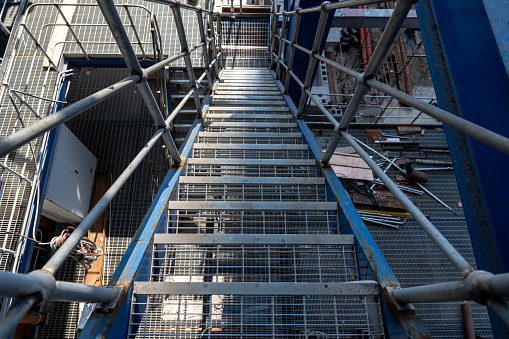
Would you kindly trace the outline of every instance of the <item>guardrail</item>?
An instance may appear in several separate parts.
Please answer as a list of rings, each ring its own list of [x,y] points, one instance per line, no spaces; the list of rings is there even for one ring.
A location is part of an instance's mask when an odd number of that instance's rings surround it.
[[[321,6],[278,13],[272,13],[272,26],[270,51],[271,65],[275,70],[276,79],[281,79],[281,73],[285,73],[283,94],[288,94],[288,88],[292,78],[301,88],[301,97],[294,117],[301,119],[308,97],[312,100],[334,127],[334,136],[332,142],[319,161],[326,167],[342,137],[356,150],[377,176],[402,204],[434,243],[461,274],[463,281],[406,288],[401,288],[396,280],[396,287],[389,287],[379,278],[382,286],[395,303],[406,304],[414,302],[432,302],[470,299],[490,307],[509,329],[509,303],[503,298],[509,296],[509,273],[496,275],[484,271],[474,270],[465,259],[370,157],[363,147],[367,147],[348,133],[348,128],[361,102],[371,87],[375,88],[382,92],[495,149],[509,156],[509,139],[439,108],[422,101],[378,81],[375,77],[395,40],[410,9],[419,0],[399,0],[374,52],[364,72],[360,73],[319,55],[319,49],[322,42],[327,18],[331,11],[342,8],[378,3],[383,1],[363,0],[350,0],[337,3],[323,2]],[[317,59],[339,70],[356,79],[356,88],[341,120],[337,121],[333,116],[321,103],[318,97],[311,92],[312,77]],[[319,12],[320,16],[313,45],[310,49],[298,44],[297,41],[302,14]],[[294,64],[295,48],[309,55],[309,63],[304,81],[298,78],[293,71]],[[294,15],[294,26],[291,41],[284,36],[288,18]],[[287,65],[281,59],[284,44],[291,46]],[[276,34],[278,18],[282,18],[281,34]],[[276,38],[279,44],[276,52]]]
[[[196,105],[198,116],[203,117],[196,85],[206,78],[212,89],[212,78],[218,75],[221,51],[216,51],[216,38],[221,37],[220,15],[212,11],[170,0],[161,0],[153,1],[171,6],[182,51],[146,68],[142,68],[115,6],[112,0],[98,0],[98,5],[105,18],[126,63],[131,75],[120,81],[31,124],[0,141],[0,156],[4,156],[74,117],[132,84],[136,85],[156,125],[156,132],[70,236],[41,269],[26,274],[22,274],[0,271],[0,297],[14,297],[18,298],[5,317],[0,320],[0,338],[8,337],[28,310],[34,303],[50,300],[75,301],[102,303],[105,308],[113,307],[124,290],[125,285],[106,287],[89,286],[82,284],[56,281],[54,275],[79,242],[106,208],[158,140],[162,138],[172,157],[174,168],[179,168],[183,160],[170,133],[170,125],[187,101],[193,96]],[[179,105],[165,119],[148,84],[148,76],[179,59],[184,60],[191,88]],[[189,48],[183,24],[181,9],[195,11],[198,18],[201,42]],[[195,78],[190,54],[201,47],[205,70],[199,78]],[[38,41],[22,22],[21,26],[41,50],[46,59],[54,68],[59,69],[40,45]],[[218,19],[218,33],[214,32],[213,17]],[[208,28],[203,21],[203,15],[207,16]],[[71,33],[80,47],[79,40],[75,33]],[[209,61],[209,50],[213,58]]]

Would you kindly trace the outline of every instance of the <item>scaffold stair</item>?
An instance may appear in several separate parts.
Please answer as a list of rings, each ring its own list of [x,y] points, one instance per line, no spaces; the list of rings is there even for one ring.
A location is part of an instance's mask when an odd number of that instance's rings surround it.
[[[367,338],[384,337],[378,294],[378,282],[371,280],[360,280],[354,235],[339,233],[338,204],[327,197],[325,178],[318,176],[317,165],[282,95],[268,69],[236,69],[224,70],[195,143],[184,174],[179,178],[178,191],[168,205],[167,224],[154,235],[149,280],[134,282],[129,329],[130,338]]]

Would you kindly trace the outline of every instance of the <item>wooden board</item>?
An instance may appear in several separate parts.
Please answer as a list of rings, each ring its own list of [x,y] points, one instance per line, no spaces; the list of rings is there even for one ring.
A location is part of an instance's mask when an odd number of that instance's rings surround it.
[[[97,220],[88,232],[88,238],[91,240],[105,253],[107,219],[108,208],[106,209]],[[106,172],[97,172],[95,175],[91,199],[91,209],[98,202],[111,185],[110,180],[110,173]],[[91,266],[91,268],[85,271],[84,279],[83,283],[89,285],[102,286],[102,280],[104,264],[104,255],[96,260]]]
[[[331,167],[337,176],[337,177],[341,178],[361,180],[365,180],[369,181],[373,180],[373,175],[371,169],[359,168],[352,167],[340,166],[331,165]]]
[[[335,152],[332,156],[329,162],[332,165],[343,166],[363,168],[369,169],[369,167],[359,155],[355,154],[351,154],[345,153]]]
[[[401,135],[414,134],[420,134],[422,131],[422,127],[418,126],[397,126],[398,133]]]
[[[341,178],[353,179],[360,180],[366,180],[370,181],[373,180],[373,175],[372,171],[369,167],[359,155],[355,154],[351,154],[345,153],[335,152],[331,158],[329,162],[336,175]]]

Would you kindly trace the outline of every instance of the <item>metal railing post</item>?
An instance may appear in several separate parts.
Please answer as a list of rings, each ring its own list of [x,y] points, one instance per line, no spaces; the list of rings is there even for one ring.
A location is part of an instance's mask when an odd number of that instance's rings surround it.
[[[64,22],[75,39],[80,48],[83,52],[84,53],[87,60],[89,59],[89,55],[88,54],[84,48],[82,43],[79,39],[71,26],[71,25],[65,16],[60,7],[58,3],[56,3],[54,4],[63,20],[64,20]]]
[[[275,40],[277,25],[278,19],[277,12],[276,14],[275,10],[271,16],[272,20],[271,24],[271,29],[270,44],[268,53],[270,58],[270,69],[272,69],[274,65],[273,51],[275,46]]]
[[[283,52],[284,47],[285,43],[281,40],[285,37],[285,34],[286,24],[287,18],[284,12],[282,18],[282,24],[280,36],[279,41],[280,41],[278,51],[276,63],[275,79],[278,80],[280,79],[280,73],[279,75],[281,63],[281,56]]]
[[[128,8],[129,5],[127,4],[123,4],[123,6],[125,10],[131,26],[134,32],[135,36],[137,40],[137,44],[138,44],[145,60],[147,59],[147,57],[143,47],[143,43],[142,43],[137,30],[135,26],[134,21]]]
[[[212,58],[217,62],[214,62],[214,78],[218,79],[219,73],[219,62],[218,58],[219,58],[216,47],[216,42],[217,40],[215,34],[214,25],[214,21],[212,12],[208,12],[208,25],[209,29],[207,30],[208,32],[209,38],[213,38],[214,39],[210,42],[211,46],[210,50],[211,50],[214,57]]]
[[[113,0],[98,0],[97,2],[102,13],[105,18],[130,72],[140,76],[140,80],[136,83],[139,91],[156,125],[157,130],[162,128],[165,130],[162,137],[170,155],[175,163],[180,164],[181,162],[180,156],[170,133],[169,127],[165,122],[163,115],[160,109],[147,81],[148,77],[147,71],[142,69],[137,57],[131,44],[115,6]]]
[[[297,42],[298,35],[301,19],[301,15],[298,11],[302,8],[297,8],[296,10],[294,26],[292,34],[291,46],[289,58],[288,63],[288,67],[286,71],[286,75],[285,80],[283,94],[288,94],[289,85],[290,81],[290,74],[293,70],[293,65],[295,53],[295,45]]]
[[[332,141],[321,160],[322,165],[328,163],[341,139],[340,130],[347,129],[353,119],[356,112],[363,99],[370,87],[366,82],[367,80],[374,79],[380,67],[386,58],[391,48],[393,43],[397,36],[401,27],[406,19],[408,13],[413,5],[418,0],[400,0],[397,3],[393,13],[390,18],[376,48],[364,72],[357,80],[357,86],[344,114],[340,122],[339,127],[335,129],[335,134]]]
[[[221,15],[217,15],[217,27],[219,36],[218,43],[219,50],[218,54],[216,54],[219,58],[219,66],[220,68],[224,68],[223,59],[223,50],[222,45],[223,47],[222,41],[223,43],[222,24],[222,20]]]
[[[326,7],[330,2],[326,1],[321,4],[320,16],[312,49],[309,55],[310,58],[305,79],[303,85],[301,96],[296,114],[296,118],[301,119],[304,109],[306,103],[307,95],[305,91],[309,89],[312,81],[312,77],[314,70],[316,62],[315,54],[318,54],[324,33],[326,23],[329,12]]]
[[[202,50],[202,56],[205,68],[205,72],[207,72],[207,80],[210,90],[212,90],[212,78],[210,72],[209,56],[208,52],[207,43],[207,39],[205,34],[205,30],[203,20],[203,13],[202,11],[198,11],[197,13],[196,11],[199,28],[201,41],[203,43]],[[201,9],[201,7],[197,5],[197,8]]]
[[[184,27],[180,7],[180,1],[175,1],[176,4],[170,5],[172,10],[181,46],[181,52],[186,53],[184,59],[188,75],[189,82],[192,89],[197,87],[196,80],[193,69],[192,64],[191,58]],[[198,116],[203,118],[203,114],[202,110],[198,91],[194,90],[194,100]]]

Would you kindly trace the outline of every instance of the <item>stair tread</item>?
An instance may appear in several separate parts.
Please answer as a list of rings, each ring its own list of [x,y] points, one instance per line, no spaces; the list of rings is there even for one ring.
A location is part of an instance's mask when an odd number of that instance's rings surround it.
[[[180,233],[164,234],[158,233],[154,235],[154,244],[185,244],[208,245],[264,245],[354,245],[354,235],[330,234],[184,234]]]
[[[266,151],[275,150],[307,150],[309,149],[308,145],[304,144],[250,144],[245,144],[217,143],[194,143],[194,149],[224,149],[247,150],[268,150]]]
[[[218,159],[214,158],[189,158],[187,161],[188,164],[196,164],[198,165],[202,164],[223,165],[255,165],[278,166],[316,166],[316,160],[312,159],[238,159],[222,158]]]
[[[210,294],[219,295],[307,295],[379,295],[378,282],[370,280],[364,280],[363,281],[318,283],[294,282],[205,282],[134,282],[134,286],[133,293],[137,294],[194,295]]]
[[[253,177],[206,177],[184,176],[178,179],[181,184],[268,184],[291,185],[325,185],[325,177]]]
[[[272,210],[283,211],[304,211],[308,210],[317,211],[336,211],[338,207],[336,202],[290,202],[268,201],[189,201],[170,201],[168,208],[171,210],[252,210],[260,210],[267,211]]]

